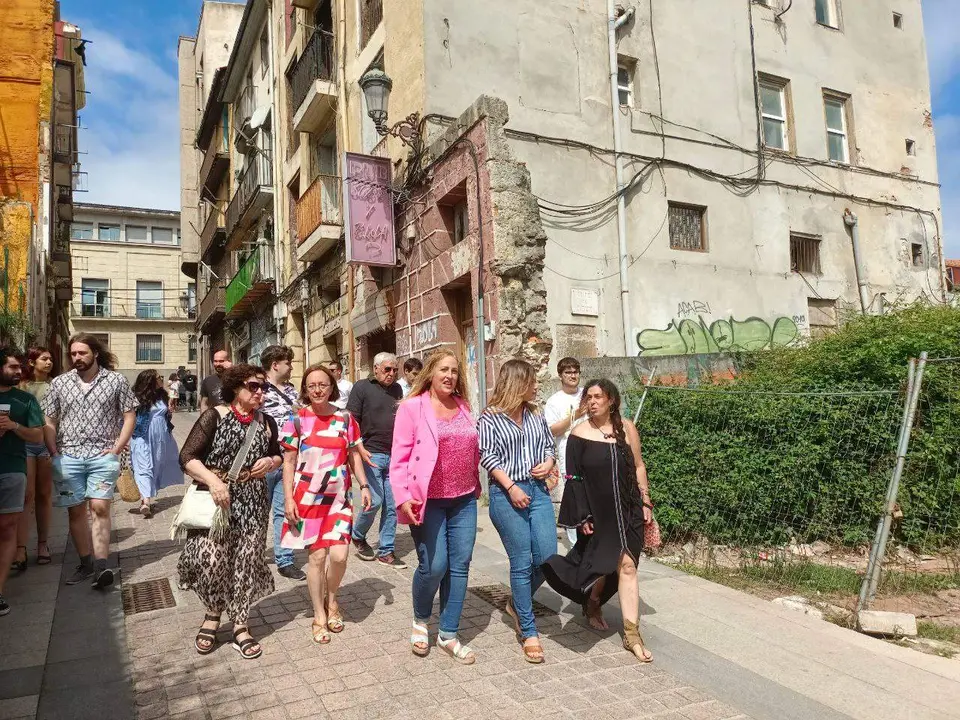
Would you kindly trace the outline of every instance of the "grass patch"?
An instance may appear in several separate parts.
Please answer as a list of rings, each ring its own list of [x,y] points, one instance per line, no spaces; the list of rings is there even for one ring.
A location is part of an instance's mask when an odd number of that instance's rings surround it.
[[[678,568],[688,573],[737,589],[749,590],[755,588],[781,589],[801,594],[820,593],[827,595],[855,596],[859,594],[863,576],[853,569],[837,566],[822,565],[807,561],[793,563],[775,562],[728,568],[713,564],[705,567],[682,563]],[[927,573],[907,573],[899,571],[889,571],[882,574],[878,594],[887,597],[909,594],[933,594],[939,591],[960,588],[960,573],[939,574]]]
[[[940,624],[932,621],[917,621],[918,637],[949,642],[960,645],[960,627]]]

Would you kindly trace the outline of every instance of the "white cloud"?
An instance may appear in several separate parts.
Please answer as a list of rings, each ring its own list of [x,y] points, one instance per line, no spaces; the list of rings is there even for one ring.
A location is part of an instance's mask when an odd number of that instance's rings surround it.
[[[78,23],[83,28],[84,36],[92,41],[87,50],[88,65],[85,69],[85,83],[88,90],[87,107],[81,112],[82,124],[88,129],[81,131],[82,169],[88,173],[89,192],[81,196],[82,201],[179,210],[180,201],[178,83],[175,64],[163,66],[153,57],[130,44],[122,38],[89,23]]]

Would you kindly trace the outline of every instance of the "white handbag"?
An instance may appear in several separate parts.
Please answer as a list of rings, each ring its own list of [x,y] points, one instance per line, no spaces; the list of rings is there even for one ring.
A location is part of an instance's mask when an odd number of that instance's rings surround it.
[[[223,539],[230,524],[230,511],[217,506],[208,490],[200,487],[195,483],[191,483],[184,496],[177,514],[171,525],[170,540],[185,540],[190,530],[208,530],[211,538],[218,540]],[[243,444],[233,462],[228,475],[228,483],[236,481],[252,445],[259,425],[259,412],[248,427]]]

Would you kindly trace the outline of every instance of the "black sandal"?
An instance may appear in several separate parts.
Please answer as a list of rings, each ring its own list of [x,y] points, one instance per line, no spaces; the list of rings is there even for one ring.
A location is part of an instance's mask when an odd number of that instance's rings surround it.
[[[195,640],[195,647],[198,653],[202,655],[208,655],[216,648],[217,640],[217,629],[210,629],[201,627]],[[204,618],[204,622],[209,621],[220,621],[221,617],[220,615],[205,614]],[[204,647],[200,644],[202,640],[208,641],[210,643],[209,647]]]
[[[42,541],[38,540],[38,546],[36,562],[37,565],[47,565],[51,563],[52,559],[51,555],[49,551],[49,546],[46,540]],[[46,547],[47,551],[45,555],[40,555],[40,547],[41,545]]]
[[[28,562],[26,550],[27,550],[26,546],[17,546],[16,550],[24,549],[24,560],[20,561],[14,560],[11,564],[10,573],[16,576],[22,574],[27,570]]]
[[[233,646],[241,655],[245,659],[251,660],[258,658],[262,655],[262,648],[258,642],[251,636],[241,641],[238,636],[245,633],[250,635],[248,627],[234,628],[234,641]],[[250,649],[256,645],[256,651]]]

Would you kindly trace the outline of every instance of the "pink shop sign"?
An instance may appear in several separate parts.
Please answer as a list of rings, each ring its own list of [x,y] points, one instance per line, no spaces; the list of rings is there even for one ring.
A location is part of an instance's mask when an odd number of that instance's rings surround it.
[[[397,262],[395,237],[394,212],[391,184],[391,164],[389,159],[347,152],[343,163],[345,168],[343,193],[347,204],[345,233],[346,241],[346,258],[349,263],[378,266],[395,266]]]

